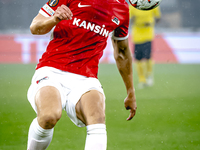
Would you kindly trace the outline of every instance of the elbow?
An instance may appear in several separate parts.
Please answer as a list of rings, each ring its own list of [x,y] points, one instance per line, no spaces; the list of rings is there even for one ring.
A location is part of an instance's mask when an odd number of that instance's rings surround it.
[[[37,30],[38,31],[32,24],[30,27],[30,30],[33,35],[37,35],[38,34]]]
[[[34,35],[42,35],[47,33],[45,32],[44,31],[41,27],[40,27],[36,25],[31,25],[30,28],[31,33]]]

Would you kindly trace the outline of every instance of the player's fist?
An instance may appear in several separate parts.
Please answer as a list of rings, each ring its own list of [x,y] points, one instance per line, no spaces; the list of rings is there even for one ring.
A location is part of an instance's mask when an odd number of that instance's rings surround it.
[[[130,110],[130,114],[128,118],[126,119],[129,120],[130,120],[135,116],[137,107],[136,102],[136,100],[135,95],[129,95],[125,98],[124,103],[124,105],[127,110]]]
[[[54,14],[54,18],[57,20],[55,21],[68,20],[70,19],[71,20],[73,15],[70,9],[65,5],[60,5],[62,6],[59,6],[56,10]]]

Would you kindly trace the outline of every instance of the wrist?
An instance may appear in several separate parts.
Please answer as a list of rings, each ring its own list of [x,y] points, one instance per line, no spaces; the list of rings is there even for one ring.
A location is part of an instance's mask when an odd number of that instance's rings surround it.
[[[132,97],[135,96],[135,88],[132,88],[127,90],[127,95]]]
[[[55,25],[57,25],[61,20],[56,16],[52,16],[53,18],[52,19]]]

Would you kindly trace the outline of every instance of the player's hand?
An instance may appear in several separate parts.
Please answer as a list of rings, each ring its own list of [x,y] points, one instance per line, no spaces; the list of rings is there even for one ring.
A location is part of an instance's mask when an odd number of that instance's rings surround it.
[[[65,5],[60,5],[62,6],[59,6],[56,10],[54,14],[54,18],[57,20],[55,21],[68,20],[70,19],[71,20],[73,15],[70,9]]]
[[[125,98],[124,103],[124,105],[127,110],[130,110],[130,114],[128,118],[126,119],[129,120],[130,120],[135,116],[137,107],[136,102],[135,94],[130,94]]]

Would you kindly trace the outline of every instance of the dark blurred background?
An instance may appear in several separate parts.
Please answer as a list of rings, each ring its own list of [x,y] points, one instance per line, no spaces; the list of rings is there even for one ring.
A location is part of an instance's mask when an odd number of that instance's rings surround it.
[[[157,24],[156,32],[173,31],[179,32],[185,31],[183,32],[190,31],[199,31],[200,29],[200,21],[199,17],[200,11],[199,7],[200,5],[200,0],[191,0],[193,1],[185,0],[163,0],[161,4],[162,19],[161,20],[159,24]],[[47,0],[34,1],[20,0],[0,0],[0,32],[3,33],[25,33],[29,32],[29,26],[33,17],[37,14],[39,10],[47,1]]]

